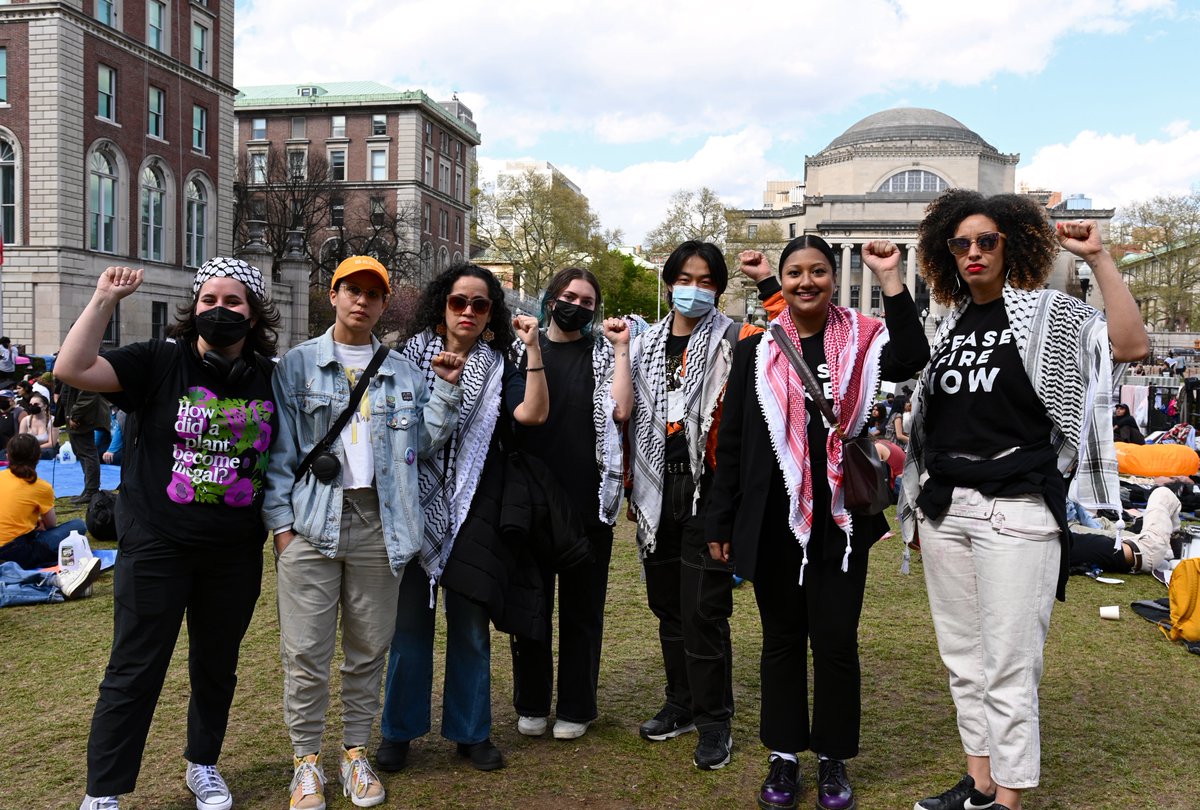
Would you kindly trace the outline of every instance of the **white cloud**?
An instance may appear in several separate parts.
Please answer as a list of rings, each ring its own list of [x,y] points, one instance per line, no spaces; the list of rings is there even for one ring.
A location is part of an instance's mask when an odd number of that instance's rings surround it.
[[[759,121],[792,130],[811,115],[839,108],[864,95],[907,85],[973,85],[1005,72],[1027,75],[1039,71],[1053,55],[1057,41],[1074,34],[1119,31],[1136,15],[1171,7],[1167,0],[1075,0],[1068,14],[1046,14],[1045,0],[1010,0],[1001,14],[991,5],[958,4],[950,14],[945,3],[928,0],[829,0],[777,7],[712,0],[595,0],[551,5],[543,0],[464,0],[451,4],[396,0],[258,0],[238,10],[236,82],[244,84],[373,78],[404,88],[419,87],[441,97],[454,89],[479,101],[476,120],[488,142],[521,150],[553,131],[583,134],[611,143],[647,142],[673,135],[732,132]]]
[[[1165,128],[1166,139],[1141,140],[1130,134],[1114,134],[1082,131],[1070,143],[1049,145],[1038,150],[1028,165],[1017,170],[1017,182],[1031,187],[1086,194],[1097,206],[1114,207],[1162,194],[1182,194],[1200,186],[1200,129],[1193,129],[1184,122],[1175,122]]]

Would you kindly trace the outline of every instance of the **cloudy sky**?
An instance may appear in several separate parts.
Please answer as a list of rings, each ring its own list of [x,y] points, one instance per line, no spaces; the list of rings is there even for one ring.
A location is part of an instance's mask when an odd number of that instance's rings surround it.
[[[1200,5],[1192,0],[1074,0],[1070,4],[1017,0],[975,4],[933,0],[814,0],[754,3],[707,0],[624,0],[557,2],[550,0],[340,0],[237,0],[235,82],[240,85],[368,79],[444,99],[454,92],[472,109],[482,136],[479,158],[484,181],[511,158],[550,160],[583,188],[606,228],[621,228],[634,243],[663,218],[669,196],[678,189],[710,186],[730,205],[758,207],[767,180],[802,178],[805,161],[858,120],[879,110],[902,106],[934,108],[956,118],[1003,152],[1021,154],[1017,183],[1088,195],[1099,205],[1114,206],[1159,194],[1186,192],[1200,183]]]

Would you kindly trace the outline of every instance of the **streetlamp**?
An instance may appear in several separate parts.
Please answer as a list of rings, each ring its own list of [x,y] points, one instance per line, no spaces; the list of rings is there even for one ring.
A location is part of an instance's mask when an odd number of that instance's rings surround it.
[[[922,309],[920,313],[920,318],[922,323],[922,327],[923,331],[925,330],[927,318],[929,317],[930,312],[928,307]]]
[[[1082,293],[1081,299],[1085,304],[1087,301],[1087,295],[1093,276],[1092,268],[1083,260],[1077,260],[1076,265],[1076,269]]]

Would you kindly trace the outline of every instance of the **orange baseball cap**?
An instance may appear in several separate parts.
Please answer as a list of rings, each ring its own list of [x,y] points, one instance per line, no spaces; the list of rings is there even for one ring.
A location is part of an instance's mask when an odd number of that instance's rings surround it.
[[[336,288],[338,282],[348,276],[361,272],[373,273],[382,283],[385,290],[390,293],[389,273],[380,262],[371,256],[358,256],[351,256],[342,261],[336,269],[331,281],[331,289]]]

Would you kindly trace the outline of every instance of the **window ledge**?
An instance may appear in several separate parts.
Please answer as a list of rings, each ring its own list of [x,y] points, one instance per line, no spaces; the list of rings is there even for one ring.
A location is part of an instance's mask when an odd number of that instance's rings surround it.
[[[352,140],[348,137],[344,136],[332,136],[326,139],[326,144],[333,144],[338,145],[349,144]]]
[[[99,121],[106,124],[119,128],[123,128],[121,124],[114,120],[99,115],[95,115],[95,120]]]
[[[170,145],[170,142],[159,136],[147,133],[146,137],[151,140],[155,141],[164,145]]]
[[[311,145],[311,139],[305,138],[290,138],[285,140],[285,144],[290,146],[295,145]]]
[[[386,143],[392,140],[391,136],[385,135],[373,135],[366,138],[367,142],[372,143]]]

